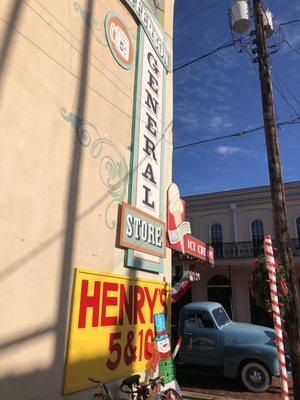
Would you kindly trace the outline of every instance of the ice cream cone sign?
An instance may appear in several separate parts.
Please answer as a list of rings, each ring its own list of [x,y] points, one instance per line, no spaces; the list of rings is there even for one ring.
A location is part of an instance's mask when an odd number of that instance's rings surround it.
[[[214,264],[214,252],[213,248],[191,235],[191,229],[190,222],[186,221],[185,216],[185,201],[181,199],[179,190],[176,184],[172,183],[169,187],[168,192],[168,197],[167,202],[168,206],[167,219],[167,247],[182,253],[184,254],[188,254],[209,264]]]
[[[180,193],[178,188],[176,184],[172,183],[169,188],[168,191],[168,239],[173,248],[185,254],[185,243],[184,236],[191,233],[190,223],[185,220],[185,202],[180,197]]]

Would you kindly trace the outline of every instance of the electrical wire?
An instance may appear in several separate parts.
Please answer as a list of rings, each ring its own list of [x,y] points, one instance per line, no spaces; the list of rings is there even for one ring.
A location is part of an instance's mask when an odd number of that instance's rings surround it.
[[[291,118],[293,118],[293,113],[296,115],[298,115],[298,113],[296,110],[288,100],[284,93],[283,92],[280,86],[281,85],[279,81],[277,80],[277,76],[275,74],[275,78],[278,82],[280,84],[278,84],[274,81],[273,80],[273,84],[276,90],[286,104],[291,114]]]
[[[209,9],[213,7],[221,1],[222,0],[218,0],[213,3],[205,7],[195,11],[192,13],[188,13],[182,16],[177,20],[174,21],[174,25],[177,27],[181,25],[183,21],[184,21],[189,18],[199,14],[200,13]]]
[[[111,71],[110,71],[116,79],[109,78],[107,74],[101,69],[89,58],[87,62],[109,81],[112,85],[116,88],[125,96],[132,101],[134,100],[133,96],[127,91],[120,87],[115,81],[116,80],[123,84],[124,87],[130,89],[127,84]],[[53,57],[47,52],[39,46],[28,37],[21,32],[16,29],[15,30],[17,33],[43,53],[53,61],[65,70],[75,78],[78,79],[80,78],[75,73],[70,70],[58,60]],[[49,21],[48,21],[35,9],[25,0],[23,0],[28,7],[44,22],[54,31],[67,43],[82,56],[82,52],[78,48],[61,33],[55,29]],[[129,113],[124,109],[115,103],[106,96],[99,92],[96,88],[91,85],[87,84],[87,87],[91,90],[97,95],[117,109],[128,118],[132,120],[135,117]],[[44,7],[43,8],[50,16],[54,18],[56,22],[66,29],[67,32],[69,32],[67,28]],[[162,131],[161,129],[157,129],[157,135],[163,137],[167,131],[167,130]],[[100,59],[93,54],[90,54],[98,61],[108,70],[108,66],[103,63]],[[146,121],[139,117],[136,118],[136,119],[146,124]],[[141,107],[145,107],[142,101],[137,102]],[[78,43],[82,43],[75,37],[72,33],[72,38],[76,39]],[[162,119],[158,119],[158,123],[162,123]],[[0,17],[3,22],[7,23],[8,22]],[[38,0],[35,0],[37,4],[41,5]],[[166,142],[168,140],[165,138]]]
[[[202,55],[191,60],[183,63],[173,69],[173,72],[175,72],[198,61],[199,61],[208,57],[211,55],[215,54],[217,52],[226,48],[231,47],[235,45],[235,43],[239,42],[240,40],[235,41],[237,42],[233,42],[231,41],[223,44],[214,49],[209,52]]]
[[[200,144],[216,141],[217,141],[229,138],[238,137],[244,136],[244,135],[256,132],[260,130],[264,129],[264,126],[254,128],[250,129],[241,131],[231,134],[214,137],[191,143],[173,147],[173,150],[176,150],[193,146]],[[293,119],[277,123],[276,126],[278,127],[286,125],[296,124],[300,123],[300,116],[298,116]]]
[[[271,0],[271,1],[268,6],[269,7],[271,7],[274,3],[276,0]]]
[[[297,49],[291,44],[289,42],[286,38],[284,38],[284,42],[293,50],[299,55],[300,55],[300,51]],[[300,21],[300,19],[295,19],[297,20],[294,20],[286,22],[280,24],[281,28],[283,26],[291,25],[289,24],[299,23]]]
[[[279,82],[281,82],[281,85],[283,85],[289,94],[298,105],[300,106],[300,102],[296,97],[290,90],[288,87],[280,77],[278,74],[278,73],[275,69],[273,65],[272,66],[272,71]]]
[[[298,20],[294,20],[286,22],[280,24],[280,26],[284,26],[289,25],[295,23],[299,23],[300,21],[300,19],[296,19]]]
[[[293,50],[299,55],[300,55],[300,51],[294,47],[294,46],[289,43],[287,39],[284,39],[284,42]]]
[[[284,132],[289,134],[290,135],[291,135],[300,140],[300,137],[294,133],[291,132],[286,130],[286,128],[282,127],[281,128]]]
[[[272,38],[274,44],[269,46],[269,48],[275,48],[277,49],[268,54],[273,54],[277,52],[282,48],[282,44],[284,40],[283,32],[279,24],[276,29],[273,33]],[[298,113],[293,106],[289,101],[283,92],[282,86],[285,86],[283,82],[278,79],[275,75],[279,85],[276,84],[276,82],[273,83],[276,90],[282,98],[286,104],[288,108],[290,113],[290,117],[293,118],[293,114],[298,115]],[[242,49],[236,52],[243,52],[247,53],[250,57],[252,62],[251,63],[257,75],[258,81],[260,81],[257,69],[254,67],[253,60],[252,48],[251,47],[252,43],[244,39],[246,38],[241,38],[240,43]],[[237,40],[237,36],[236,36],[231,27],[232,40]],[[264,15],[267,21],[268,20],[265,8],[263,9]],[[293,98],[296,98],[289,91]],[[297,103],[297,98],[296,101]]]

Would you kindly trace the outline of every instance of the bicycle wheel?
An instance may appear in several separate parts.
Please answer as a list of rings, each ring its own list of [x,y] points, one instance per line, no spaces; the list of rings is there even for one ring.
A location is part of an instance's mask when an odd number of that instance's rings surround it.
[[[182,400],[182,397],[173,389],[169,389],[165,391],[164,393],[165,397],[166,395],[165,400]]]
[[[93,399],[94,400],[112,400],[112,397],[109,395],[105,393],[102,393],[98,392],[94,394]]]
[[[163,393],[157,393],[153,395],[153,399],[158,400],[167,400],[167,398],[165,394]]]

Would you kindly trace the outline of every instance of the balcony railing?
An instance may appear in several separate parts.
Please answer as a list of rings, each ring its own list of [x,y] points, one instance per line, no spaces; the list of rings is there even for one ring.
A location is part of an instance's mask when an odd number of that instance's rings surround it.
[[[258,256],[263,252],[261,243],[250,241],[244,241],[242,242],[229,242],[220,244],[213,245],[215,252],[215,258],[218,259],[245,258],[254,258]],[[300,240],[296,238],[290,239],[290,244],[294,256],[300,256]],[[275,248],[277,243],[273,242]]]

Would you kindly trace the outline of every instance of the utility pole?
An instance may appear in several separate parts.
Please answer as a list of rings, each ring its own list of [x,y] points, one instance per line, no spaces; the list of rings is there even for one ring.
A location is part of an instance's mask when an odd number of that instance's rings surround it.
[[[300,399],[300,311],[299,296],[291,248],[290,248],[285,196],[282,173],[274,103],[268,51],[266,40],[265,22],[262,0],[253,0],[253,6],[255,21],[255,32],[256,38],[255,43],[257,47],[257,55],[256,59],[259,65],[259,69],[264,119],[265,135],[268,159],[270,183],[273,211],[276,240],[278,245],[281,261],[286,267],[289,280],[289,287],[290,301],[288,309],[286,311],[286,325],[289,342],[289,348],[292,366],[294,389],[294,399]]]

